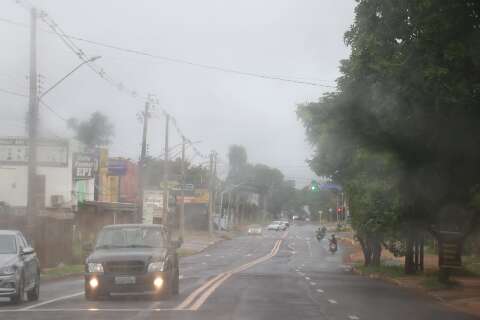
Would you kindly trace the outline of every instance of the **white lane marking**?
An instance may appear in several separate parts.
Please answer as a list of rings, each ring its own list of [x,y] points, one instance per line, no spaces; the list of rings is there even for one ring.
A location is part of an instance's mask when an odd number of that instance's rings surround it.
[[[350,315],[347,317],[351,320],[359,320],[360,318],[358,316],[354,315]]]
[[[24,311],[28,310],[41,306],[55,302],[72,298],[78,296],[85,294],[83,290],[82,292],[78,292],[70,295],[63,296],[53,299],[42,302],[35,304],[29,306],[24,308],[19,309],[20,311]]]
[[[225,256],[220,256],[220,258],[225,258]]]
[[[294,256],[296,253],[296,251],[291,251],[291,252]]]
[[[337,301],[332,299],[328,299],[328,302],[332,304],[337,304]]]
[[[310,241],[307,241],[307,244],[309,252],[310,257],[314,256],[312,254],[312,253]]]
[[[305,277],[306,280],[310,280],[310,277]]]
[[[302,264],[301,267],[305,267],[305,264]]]
[[[205,254],[205,257],[210,257],[212,255],[208,254]]]
[[[320,293],[324,293],[324,290],[320,289],[315,290]]]
[[[185,277],[183,275],[179,275],[179,279],[183,279]]]
[[[42,308],[38,309],[30,309],[26,310],[22,309],[10,309],[0,310],[0,313],[28,312],[71,312],[69,311],[76,312],[84,312],[88,311],[93,312],[133,312],[156,311],[154,312],[163,311],[191,311],[188,309],[164,308],[154,308],[150,309],[140,308],[45,308],[45,309]]]
[[[249,257],[253,254],[249,253],[244,256]]]
[[[207,265],[207,263],[206,262],[202,262],[202,265]]]
[[[315,286],[316,284],[316,282],[310,282],[310,285]]]

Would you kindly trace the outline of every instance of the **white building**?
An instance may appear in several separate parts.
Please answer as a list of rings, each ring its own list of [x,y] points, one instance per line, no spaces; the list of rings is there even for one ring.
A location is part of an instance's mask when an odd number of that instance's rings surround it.
[[[38,141],[37,158],[38,163],[37,172],[38,177],[36,185],[37,203],[40,207],[49,208],[62,208],[70,210],[76,206],[78,195],[78,185],[82,186],[82,200],[93,200],[94,186],[94,168],[89,172],[88,168],[79,169],[78,164],[87,166],[88,161],[77,161],[74,169],[74,158],[78,159],[77,151],[82,151],[79,142],[57,139],[42,139]],[[0,139],[0,199],[11,207],[16,208],[20,211],[26,207],[27,203],[28,151],[28,140],[24,137],[6,137]]]

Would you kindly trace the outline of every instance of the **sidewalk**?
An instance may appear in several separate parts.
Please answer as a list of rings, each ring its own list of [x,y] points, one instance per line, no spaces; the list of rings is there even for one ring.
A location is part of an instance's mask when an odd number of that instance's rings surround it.
[[[182,246],[178,251],[180,256],[186,256],[196,254],[217,243],[224,240],[228,240],[232,238],[232,234],[224,231],[216,232],[210,238],[208,231],[192,231],[186,230],[185,233]]]
[[[382,250],[382,267],[378,268],[368,268],[360,267],[363,263],[363,255],[359,243],[353,240],[353,234],[349,234],[342,234],[341,243],[348,248],[348,253],[344,258],[344,262],[351,265],[355,273],[390,282],[402,287],[418,290],[427,294],[433,297],[439,301],[455,309],[475,315],[480,317],[480,277],[470,276],[454,276],[451,278],[455,285],[450,287],[443,286],[439,286],[436,280],[436,273],[438,270],[438,257],[435,255],[425,255],[424,262],[425,268],[425,272],[417,275],[408,276],[403,274],[404,257],[394,257],[392,253],[385,249]]]

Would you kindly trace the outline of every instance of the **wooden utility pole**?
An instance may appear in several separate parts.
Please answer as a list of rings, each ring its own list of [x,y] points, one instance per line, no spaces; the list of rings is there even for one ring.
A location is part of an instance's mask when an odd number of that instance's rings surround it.
[[[185,230],[185,208],[184,204],[185,176],[185,148],[186,140],[185,136],[182,136],[182,148],[181,169],[181,197],[179,217],[179,222],[180,228],[179,232],[181,239],[183,239]]]
[[[148,121],[149,115],[150,102],[148,99],[145,104],[145,109],[143,115],[143,124],[142,143],[140,159],[139,164],[138,187],[139,192],[137,208],[137,218],[136,216],[137,223],[143,223],[143,209],[144,197],[145,169],[146,163],[145,163],[147,144]]]
[[[35,8],[32,8],[30,12],[31,17],[30,22],[30,61],[29,84],[29,102],[28,125],[28,155],[27,200],[27,227],[30,239],[35,241],[34,231],[35,229],[35,220],[37,213],[36,189],[37,171],[38,119],[37,67],[36,54],[37,12]]]
[[[169,226],[170,221],[169,221],[168,198],[168,172],[169,150],[169,121],[170,115],[165,113],[166,118],[165,135],[165,147],[164,156],[163,189],[163,223],[166,227],[170,229]],[[169,238],[170,236],[170,232],[168,232]]]
[[[213,167],[214,155],[213,150],[210,154],[209,171],[209,179],[208,184],[209,182],[209,186],[208,217],[208,227],[209,235],[212,236],[213,234],[213,220],[212,222],[213,216],[213,205],[214,207],[213,200]]]

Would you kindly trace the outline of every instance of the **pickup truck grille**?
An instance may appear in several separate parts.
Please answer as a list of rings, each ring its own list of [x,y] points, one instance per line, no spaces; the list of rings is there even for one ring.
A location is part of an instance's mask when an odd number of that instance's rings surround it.
[[[110,261],[112,262],[107,262],[105,265],[105,272],[110,273],[122,274],[143,273],[145,270],[145,263],[142,261]]]

